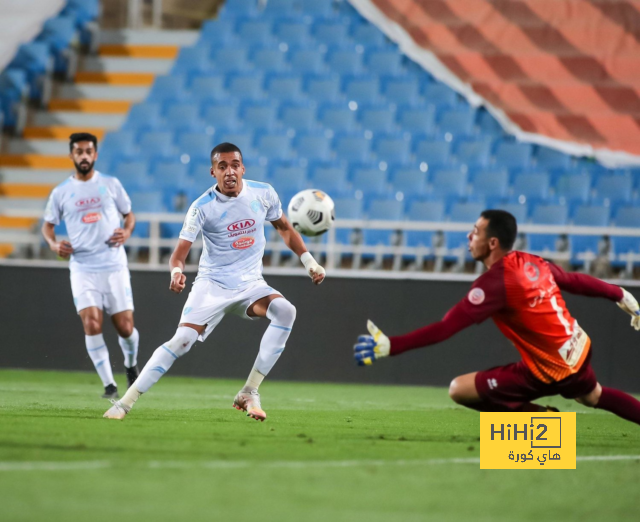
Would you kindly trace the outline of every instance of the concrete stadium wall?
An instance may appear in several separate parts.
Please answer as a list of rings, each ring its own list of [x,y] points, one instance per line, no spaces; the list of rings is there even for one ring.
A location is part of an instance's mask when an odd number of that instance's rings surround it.
[[[446,386],[456,375],[519,360],[519,355],[491,321],[472,327],[441,344],[383,361],[369,368],[358,368],[352,360],[352,346],[359,334],[365,332],[366,319],[371,318],[389,335],[403,333],[440,319],[449,308],[465,295],[470,285],[466,282],[330,278],[321,286],[315,288],[307,277],[270,276],[265,279],[298,307],[297,321],[284,354],[270,375],[272,379],[370,383],[409,384]],[[0,368],[91,370],[92,365],[85,351],[82,327],[73,307],[68,271],[64,269],[1,266],[0,273],[0,324],[2,335]],[[592,338],[594,349],[593,364],[601,384],[640,393],[640,334],[629,328],[629,317],[608,301],[564,294],[569,308]],[[171,374],[210,377],[245,378],[254,361],[262,334],[267,324],[266,320],[251,322],[229,315],[204,343],[197,343],[190,353],[173,364]],[[139,364],[144,365],[155,348],[173,336],[187,293],[176,295],[168,291],[169,276],[166,272],[132,272],[132,286],[136,306],[135,319],[141,338]],[[124,384],[122,357],[114,330],[107,318],[105,322],[105,336],[119,380]],[[629,289],[640,298],[639,288]]]

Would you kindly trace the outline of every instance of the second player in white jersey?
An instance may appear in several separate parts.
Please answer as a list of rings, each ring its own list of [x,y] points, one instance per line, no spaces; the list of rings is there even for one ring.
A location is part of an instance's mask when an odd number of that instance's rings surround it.
[[[233,406],[256,420],[265,420],[266,414],[261,406],[258,388],[282,353],[293,326],[296,314],[295,307],[276,290],[270,287],[262,278],[262,260],[266,243],[264,228],[265,222],[271,222],[290,249],[299,256],[314,284],[319,284],[324,280],[325,272],[307,250],[302,239],[283,213],[278,195],[270,185],[243,179],[245,170],[240,149],[231,143],[222,143],[211,151],[212,166],[211,173],[217,183],[192,204],[186,217],[179,241],[171,258],[171,290],[179,294],[185,287],[186,277],[182,272],[187,255],[198,234],[202,233],[204,246],[197,276],[182,313],[178,328],[173,338],[159,347],[154,353],[124,397],[105,413],[105,418],[122,419],[128,413],[141,394],[149,390],[171,366],[176,359],[188,352],[197,339],[204,341],[225,315],[231,313],[247,319],[267,318],[271,321],[262,339],[257,358],[245,385],[235,397]]]
[[[97,156],[97,138],[90,133],[77,133],[70,136],[70,155],[77,172],[52,191],[45,210],[42,232],[51,249],[63,258],[70,258],[71,287],[75,306],[83,324],[87,351],[105,387],[104,398],[117,398],[118,394],[110,363],[109,353],[102,334],[103,310],[110,314],[119,336],[119,343],[124,355],[127,378],[130,385],[138,377],[137,358],[139,336],[133,321],[133,300],[127,260],[123,245],[130,235],[135,225],[130,199],[119,180],[98,172],[94,167]],[[54,228],[64,222],[70,240],[57,241]],[[124,216],[124,226],[121,226],[121,216]]]

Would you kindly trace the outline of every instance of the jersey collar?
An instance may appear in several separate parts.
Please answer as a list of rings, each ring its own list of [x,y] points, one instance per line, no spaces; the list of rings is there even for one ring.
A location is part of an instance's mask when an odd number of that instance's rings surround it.
[[[93,176],[87,181],[81,181],[76,178],[74,174],[70,177],[73,182],[84,184],[91,183],[97,183],[100,173],[98,170],[95,170]]]
[[[230,196],[227,196],[223,194],[217,189],[218,185],[218,183],[214,184],[213,188],[212,189],[217,198],[224,202],[234,199],[238,199],[242,197],[243,197],[246,192],[247,186],[244,180],[242,180],[243,186],[241,192],[235,198]]]

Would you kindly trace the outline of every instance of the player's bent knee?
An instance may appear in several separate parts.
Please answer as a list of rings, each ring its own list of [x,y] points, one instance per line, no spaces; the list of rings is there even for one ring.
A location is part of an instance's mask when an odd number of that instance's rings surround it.
[[[457,403],[461,403],[462,399],[460,391],[460,384],[458,378],[454,378],[451,382],[448,390],[450,398]]]
[[[186,354],[197,340],[199,335],[197,331],[189,327],[180,326],[176,331],[176,333],[172,339],[164,345],[167,349],[171,351],[176,357],[180,357]]]
[[[85,318],[83,321],[83,325],[86,335],[97,335],[102,333],[102,327],[101,323],[98,319],[92,318]]]
[[[286,325],[293,325],[296,318],[297,311],[295,306],[290,302],[284,298],[277,298],[272,301],[269,306],[267,316],[270,320],[275,321],[279,324]]]

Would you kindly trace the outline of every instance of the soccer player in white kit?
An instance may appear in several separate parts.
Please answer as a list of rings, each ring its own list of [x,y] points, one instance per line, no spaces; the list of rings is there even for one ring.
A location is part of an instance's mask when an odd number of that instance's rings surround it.
[[[119,344],[122,350],[128,383],[132,384],[138,376],[137,361],[139,335],[134,326],[133,313],[134,308],[127,260],[123,245],[135,227],[135,217],[132,211],[129,197],[118,179],[102,174],[93,168],[97,157],[97,137],[89,133],[75,133],[70,136],[70,156],[77,172],[52,190],[45,210],[42,234],[52,250],[65,259],[70,258],[70,277],[74,304],[83,324],[87,351],[104,385],[103,398],[113,399],[118,397],[117,385],[114,379],[108,351],[102,334],[103,308],[110,316],[119,336]],[[65,221],[70,241],[57,241],[54,229],[61,221]],[[121,227],[121,214],[124,218],[124,223]]]
[[[315,285],[324,281],[325,271],[308,252],[302,239],[283,213],[278,195],[270,184],[242,179],[245,172],[240,149],[231,143],[221,143],[211,151],[212,167],[210,171],[217,183],[191,205],[170,262],[171,270],[170,290],[179,294],[185,287],[186,276],[182,273],[188,253],[199,232],[202,233],[204,243],[197,276],[183,310],[179,325],[173,338],[159,347],[142,370],[139,376],[120,401],[112,401],[113,406],[104,414],[104,418],[123,419],[143,392],[147,392],[171,366],[175,360],[188,352],[196,340],[204,341],[227,313],[235,314],[247,319],[266,317],[271,321],[263,336],[257,358],[244,387],[236,395],[233,405],[236,409],[247,412],[247,416],[264,422],[267,414],[262,410],[258,388],[282,353],[293,326],[296,314],[296,308],[276,290],[270,287],[262,277],[262,262],[266,241],[264,233],[264,222],[271,222],[290,249],[299,256]]]

